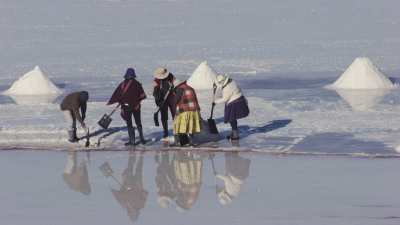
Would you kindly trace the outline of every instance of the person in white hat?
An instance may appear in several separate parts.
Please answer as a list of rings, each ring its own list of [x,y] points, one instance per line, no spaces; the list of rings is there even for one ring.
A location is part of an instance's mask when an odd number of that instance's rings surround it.
[[[241,185],[245,182],[244,181],[249,175],[251,160],[243,157],[242,157],[237,153],[225,153],[225,175],[220,174],[216,174],[216,178],[220,179],[224,183],[224,187],[217,187],[217,194],[219,202],[223,205],[226,205],[231,203],[235,197],[239,195],[241,189]]]
[[[247,117],[249,115],[249,111],[248,104],[246,99],[243,95],[240,89],[237,85],[235,81],[232,80],[229,76],[225,75],[218,75],[216,79],[216,84],[222,91],[222,98],[216,99],[213,105],[217,103],[225,103],[224,116],[224,123],[230,123],[232,129],[231,133],[227,138],[231,140],[239,140],[239,134],[237,120],[243,118]]]
[[[165,68],[160,67],[154,71],[153,94],[155,100],[156,106],[161,107],[160,111],[161,115],[161,121],[163,129],[163,140],[167,140],[168,136],[168,107],[169,109],[173,120],[174,119],[176,110],[175,101],[175,94],[173,90],[173,83],[175,79],[174,75]],[[165,103],[164,101],[165,98]]]

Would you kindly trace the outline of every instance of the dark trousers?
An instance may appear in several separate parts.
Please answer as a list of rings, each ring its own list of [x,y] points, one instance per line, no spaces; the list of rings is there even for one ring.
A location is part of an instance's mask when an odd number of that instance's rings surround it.
[[[237,120],[234,120],[230,122],[230,123],[232,130],[237,130],[238,129]]]
[[[137,110],[131,110],[130,107],[128,107],[122,106],[126,117],[126,123],[128,128],[133,128],[132,119],[132,115],[133,115],[135,122],[136,125],[138,129],[140,129],[142,128],[141,117],[141,112],[140,108]]]
[[[176,106],[172,97],[168,97],[167,101],[165,103],[161,108],[160,111],[161,115],[161,119],[164,132],[164,136],[168,136],[168,107],[170,111],[172,116],[172,120],[175,116],[176,110]]]
[[[74,130],[78,129],[76,127],[76,118],[72,110],[66,110],[65,112],[64,110],[64,115],[66,120],[71,124],[69,128],[70,130]]]

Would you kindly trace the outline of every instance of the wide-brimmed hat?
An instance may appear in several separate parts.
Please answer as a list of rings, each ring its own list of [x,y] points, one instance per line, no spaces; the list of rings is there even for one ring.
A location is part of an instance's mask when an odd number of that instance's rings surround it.
[[[229,195],[225,189],[220,187],[217,190],[218,202],[219,200],[220,204],[224,205],[228,205],[229,204],[233,201],[233,197]]]
[[[164,79],[168,77],[169,73],[167,69],[162,67],[157,68],[154,72],[154,77],[157,79]]]
[[[224,182],[225,188],[225,189],[230,196],[234,196],[234,197],[238,196],[239,193],[241,188],[241,184],[244,182],[239,179],[233,176],[227,175],[229,176],[220,175],[215,176],[220,179]]]
[[[227,84],[230,78],[227,74],[223,75],[221,74],[217,76],[216,79],[216,85],[221,87]]]
[[[166,208],[173,202],[171,198],[167,196],[158,196],[157,201],[158,205],[163,208]]]

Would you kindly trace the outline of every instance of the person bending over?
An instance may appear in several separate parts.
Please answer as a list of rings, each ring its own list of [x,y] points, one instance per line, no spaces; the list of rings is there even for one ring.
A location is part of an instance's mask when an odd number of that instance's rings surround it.
[[[77,138],[76,129],[77,131],[76,123],[76,119],[80,123],[83,129],[86,129],[86,125],[85,125],[84,121],[86,117],[87,102],[89,98],[89,95],[87,91],[81,91],[79,92],[75,92],[71,93],[66,96],[65,96],[60,105],[60,109],[65,112],[64,113],[66,120],[70,122],[70,127],[68,131],[69,137],[68,141],[72,142],[76,142],[80,139]]]

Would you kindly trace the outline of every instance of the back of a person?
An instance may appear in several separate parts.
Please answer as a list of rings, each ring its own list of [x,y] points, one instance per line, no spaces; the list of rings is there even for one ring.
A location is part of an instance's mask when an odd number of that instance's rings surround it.
[[[195,91],[194,89],[185,83],[179,85],[177,89],[178,100],[177,103],[177,112],[179,112],[198,111],[199,107]]]
[[[71,110],[79,107],[80,97],[80,92],[73,92],[64,97],[64,98],[60,105],[60,109],[63,110]]]
[[[242,95],[240,88],[238,86],[235,81],[231,80],[223,89],[223,94],[226,95],[230,96],[229,101],[228,99],[227,103],[230,103],[237,99],[241,97]]]
[[[142,86],[136,79],[132,78],[133,79],[127,79],[122,82],[121,87],[123,91],[126,87],[129,89],[126,89],[126,94],[123,94],[121,97],[120,102],[124,104],[132,104],[132,102],[138,102],[140,98]],[[126,86],[129,85],[129,87]]]

